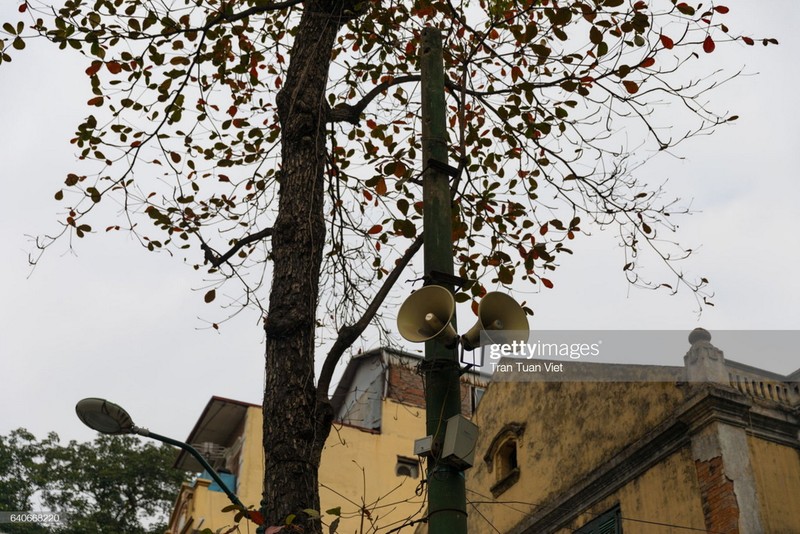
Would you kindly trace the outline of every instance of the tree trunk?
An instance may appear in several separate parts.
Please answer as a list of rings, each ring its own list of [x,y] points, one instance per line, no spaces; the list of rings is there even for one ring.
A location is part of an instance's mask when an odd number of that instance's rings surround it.
[[[287,516],[308,507],[319,512],[318,471],[322,447],[329,431],[332,417],[327,402],[317,403],[314,381],[315,327],[319,280],[325,236],[324,209],[324,175],[326,155],[326,134],[329,109],[325,99],[331,54],[337,33],[346,20],[337,14],[343,9],[341,1],[308,0],[293,45],[286,80],[276,99],[282,130],[282,167],[280,171],[279,210],[272,239],[273,281],[270,296],[268,315],[265,320],[266,340],[265,390],[263,403],[265,467],[262,512],[269,525],[281,525]],[[306,532],[320,531],[319,522],[309,522]]]

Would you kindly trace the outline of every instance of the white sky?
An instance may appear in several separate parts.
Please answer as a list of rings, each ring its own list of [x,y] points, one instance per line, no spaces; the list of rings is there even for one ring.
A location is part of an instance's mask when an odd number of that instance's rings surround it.
[[[185,438],[211,394],[260,403],[263,368],[262,333],[255,313],[242,314],[214,332],[207,323],[225,317],[219,308],[203,304],[203,277],[177,258],[148,253],[124,235],[94,235],[75,243],[75,254],[66,253],[66,242],[55,245],[31,277],[26,260],[32,245],[26,236],[54,231],[60,204],[52,198],[76,160],[68,141],[85,112],[89,91],[84,62],[49,46],[35,46],[0,68],[0,158],[5,204],[0,214],[0,275],[5,283],[0,291],[0,434],[24,426],[40,437],[54,429],[65,439],[89,440],[95,435],[74,417],[74,404],[84,396],[103,396],[127,408],[137,424],[179,439]],[[719,46],[713,58],[733,71],[743,66],[748,74],[715,92],[715,108],[742,116],[735,124],[681,146],[682,161],[665,157],[652,161],[645,171],[654,184],[670,178],[668,192],[688,200],[701,212],[681,220],[680,242],[699,251],[681,266],[687,274],[708,277],[717,296],[698,319],[694,298],[684,290],[677,296],[628,288],[622,273],[622,253],[610,235],[581,236],[572,244],[575,251],[551,277],[556,289],[516,297],[533,305],[532,329],[668,329],[688,332],[697,325],[712,330],[800,330],[800,278],[796,273],[800,250],[797,226],[800,163],[796,63],[800,50],[800,4],[794,1],[731,2],[728,24],[750,35],[779,38],[780,47]],[[721,345],[727,357],[785,374],[800,366],[796,361],[772,361],[765,354],[742,353]],[[1,20],[15,19],[17,3],[5,1],[0,8]],[[411,286],[398,287],[390,306],[397,306]],[[666,274],[655,260],[646,263],[654,278]],[[681,365],[682,351],[671,363]],[[466,314],[459,324],[472,324]]]

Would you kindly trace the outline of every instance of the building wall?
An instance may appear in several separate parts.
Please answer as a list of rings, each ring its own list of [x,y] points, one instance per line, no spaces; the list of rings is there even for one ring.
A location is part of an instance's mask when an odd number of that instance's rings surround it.
[[[262,496],[263,476],[263,421],[261,408],[252,406],[248,408],[244,426],[242,450],[242,458],[239,469],[237,481],[237,495],[245,506],[253,505],[255,509],[259,509]]]
[[[703,532],[705,528],[702,504],[699,494],[698,481],[690,447],[685,446],[649,469],[644,473],[581,515],[566,528],[559,530],[559,534],[571,533],[601,514],[615,506],[619,505],[622,518],[622,529],[625,533],[648,534],[662,534],[673,531],[663,525],[677,525],[685,528],[674,531],[688,531],[692,528]]]
[[[495,504],[476,504],[479,513],[469,513],[470,532],[483,532],[487,521],[503,533],[508,531],[542,504],[558,496],[641,436],[661,422],[684,398],[683,392],[673,383],[589,382],[491,382],[477,410],[476,422],[480,428],[475,466],[467,472],[468,499],[475,501],[491,500],[514,503],[511,508]],[[485,456],[500,432],[509,422],[524,426],[517,440],[518,481],[497,496],[491,492],[498,482],[497,465],[490,467]]]
[[[800,451],[792,447],[750,436],[748,442],[756,483],[763,526],[766,534],[796,532],[800,521]]]
[[[360,532],[362,517],[360,509],[363,502],[368,512],[364,514],[365,532],[371,531],[370,525],[380,526],[383,531],[390,525],[399,526],[404,519],[422,511],[423,499],[414,493],[423,475],[421,468],[417,478],[398,476],[395,471],[398,456],[413,457],[413,440],[425,435],[425,413],[421,408],[405,405],[386,398],[382,402],[382,425],[380,433],[350,426],[335,424],[324,448],[319,474],[321,506],[323,513],[330,508],[341,507],[342,517],[338,531],[343,533]]]

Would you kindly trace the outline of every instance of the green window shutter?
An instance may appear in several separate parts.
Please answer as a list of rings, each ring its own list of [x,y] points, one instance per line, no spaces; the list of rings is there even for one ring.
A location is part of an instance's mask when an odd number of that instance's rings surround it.
[[[575,534],[622,534],[621,519],[621,515],[619,505],[592,520],[577,530]]]

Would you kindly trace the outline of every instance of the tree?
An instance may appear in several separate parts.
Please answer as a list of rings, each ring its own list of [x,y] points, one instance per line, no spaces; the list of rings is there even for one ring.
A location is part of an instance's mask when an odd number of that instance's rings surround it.
[[[34,0],[23,0],[18,21],[4,23],[3,63],[35,36],[85,55],[92,94],[87,103],[91,111],[72,139],[82,159],[97,162],[97,173],[70,172],[55,197],[67,206],[59,233],[38,242],[42,252],[61,236],[81,238],[96,231],[89,223],[97,207],[112,198],[124,208],[122,219],[102,223],[107,231],[130,231],[148,250],[185,254],[196,269],[207,269],[217,283],[204,294],[207,303],[215,300],[217,287],[230,279],[240,281],[245,297],[233,304],[263,309],[266,340],[264,411],[265,488],[261,511],[272,525],[303,508],[319,509],[316,467],[333,418],[327,393],[335,364],[378,315],[379,308],[421,245],[420,174],[430,163],[420,161],[417,41],[424,25],[444,31],[452,160],[453,254],[461,276],[477,281],[455,295],[475,308],[488,284],[510,285],[516,278],[552,289],[551,272],[586,225],[618,226],[626,254],[623,270],[631,283],[674,291],[682,284],[706,303],[706,279],[690,280],[673,263],[689,253],[663,239],[673,228],[670,217],[684,210],[660,187],[641,182],[636,171],[648,158],[737,117],[714,114],[703,95],[724,79],[711,75],[687,80],[682,74],[687,63],[705,61],[720,43],[755,44],[753,38],[733,32],[723,23],[728,7],[664,0],[509,0],[386,2],[375,0],[199,0],[156,3],[139,0],[68,0],[60,9]],[[661,257],[675,281],[643,280],[636,266],[643,249]],[[320,328],[336,332],[315,386],[314,359]],[[687,132],[669,129],[681,112],[695,121]],[[268,297],[262,282],[272,279]]]
[[[44,508],[66,514],[66,522],[49,524],[47,529],[35,524],[3,525],[11,534],[27,532],[55,532],[63,534],[97,533],[140,534],[163,532],[165,514],[168,514],[184,475],[172,467],[176,451],[170,446],[142,442],[134,437],[100,435],[93,442],[81,443],[74,441],[62,446],[55,432],[40,441],[24,429],[18,429],[5,436],[0,436],[0,467],[7,467],[0,476],[0,509],[23,511],[31,510],[32,499],[35,495]]]

